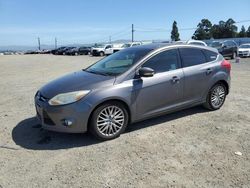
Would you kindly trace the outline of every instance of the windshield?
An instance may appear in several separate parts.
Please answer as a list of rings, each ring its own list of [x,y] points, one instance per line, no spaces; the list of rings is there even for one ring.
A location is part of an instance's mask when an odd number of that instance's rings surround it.
[[[250,44],[243,44],[245,45],[240,45],[239,48],[250,48]]]
[[[104,48],[106,46],[103,44],[99,44],[94,46],[96,48]]]
[[[222,47],[222,43],[220,42],[212,42],[210,45],[211,47],[218,48]]]
[[[105,75],[118,75],[125,72],[126,71],[139,60],[151,51],[151,49],[133,48],[129,48],[124,50],[123,50],[113,54],[99,61],[95,64],[86,69],[87,72],[91,72],[93,73]]]
[[[126,44],[122,45],[123,48],[127,48],[131,46],[131,44]]]

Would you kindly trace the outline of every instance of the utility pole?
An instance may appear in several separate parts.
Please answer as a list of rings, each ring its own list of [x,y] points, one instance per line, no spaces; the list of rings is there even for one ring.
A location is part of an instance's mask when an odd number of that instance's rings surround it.
[[[55,49],[57,49],[57,38],[55,38]]]
[[[135,32],[134,28],[134,24],[132,24],[132,42],[134,42],[134,30]]]
[[[40,37],[38,37],[38,46],[39,52],[41,50],[40,39]]]
[[[111,44],[111,36],[109,36],[109,44]]]

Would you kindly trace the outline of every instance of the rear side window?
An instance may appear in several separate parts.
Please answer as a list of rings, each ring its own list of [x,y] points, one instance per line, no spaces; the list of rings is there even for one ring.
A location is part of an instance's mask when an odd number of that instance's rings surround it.
[[[203,50],[204,53],[206,57],[207,62],[210,62],[216,60],[218,55],[217,53],[209,50]]]
[[[187,67],[201,64],[206,63],[206,59],[204,54],[203,53],[201,49],[195,48],[180,48],[180,53],[183,64],[183,67]]]
[[[144,63],[143,67],[147,67],[151,68],[157,73],[164,72],[177,69],[179,68],[179,64],[178,51],[175,49],[171,49],[173,50],[168,50],[160,53],[156,55],[150,59],[145,63]]]

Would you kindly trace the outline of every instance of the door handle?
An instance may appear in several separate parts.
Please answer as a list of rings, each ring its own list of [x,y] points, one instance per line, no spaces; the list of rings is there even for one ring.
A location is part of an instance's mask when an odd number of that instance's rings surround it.
[[[180,80],[181,79],[177,76],[173,76],[172,79],[173,84],[174,83],[178,83]]]
[[[208,75],[212,73],[214,71],[210,68],[209,67],[206,71],[207,76]]]

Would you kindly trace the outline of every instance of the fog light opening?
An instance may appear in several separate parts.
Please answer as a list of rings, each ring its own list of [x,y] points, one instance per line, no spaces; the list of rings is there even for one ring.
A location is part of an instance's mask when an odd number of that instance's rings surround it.
[[[63,122],[64,126],[68,127],[72,125],[73,123],[73,121],[71,120],[65,119]]]

